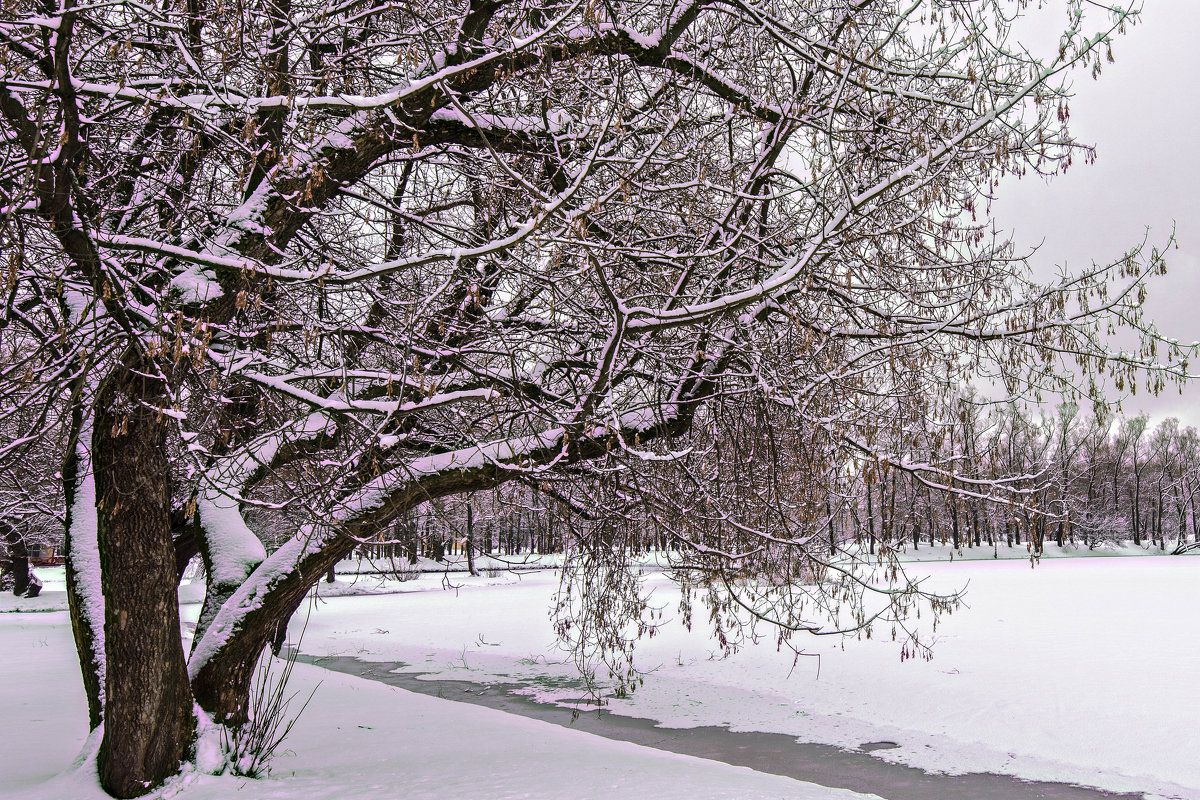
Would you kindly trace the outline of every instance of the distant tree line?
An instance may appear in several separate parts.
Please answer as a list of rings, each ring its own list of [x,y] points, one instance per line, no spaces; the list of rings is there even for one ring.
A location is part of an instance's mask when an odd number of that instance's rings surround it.
[[[826,535],[832,551],[854,545],[876,554],[880,549],[917,548],[937,544],[963,549],[979,547],[1022,547],[1039,554],[1046,542],[1089,547],[1128,542],[1165,551],[1200,542],[1200,433],[1171,416],[1152,426],[1146,413],[1125,417],[1082,414],[1076,404],[1062,404],[1049,414],[1011,407],[990,407],[967,396],[960,401],[950,425],[913,431],[908,441],[894,443],[894,456],[830,465],[827,453],[820,459],[776,430],[764,436],[727,437],[718,452],[742,451],[767,442],[789,447],[790,470],[824,471],[827,476],[823,494],[805,480],[806,501],[791,505],[792,523]],[[554,499],[550,488],[522,485],[424,504],[359,551],[370,558],[442,559],[467,553],[505,556],[563,552],[577,524],[605,525],[629,554],[672,549],[676,544],[670,532],[710,546],[719,540],[718,525],[704,515],[703,504],[685,485],[659,492],[656,506],[609,506],[610,513],[591,521],[571,518],[570,509]],[[722,468],[748,470],[744,457],[726,458]],[[772,480],[760,475],[748,491],[760,495]],[[709,475],[716,484],[723,482],[719,469]]]
[[[1123,418],[1083,415],[1076,404],[1061,404],[1053,413],[1037,415],[1011,406],[991,409],[966,397],[958,405],[956,419],[932,437],[918,432],[891,459],[873,460],[841,476],[835,489],[843,500],[831,523],[839,532],[839,539],[863,543],[868,549],[941,543],[963,548],[1024,545],[1039,554],[1046,542],[1087,546],[1126,542],[1167,551],[1200,541],[1196,501],[1200,483],[1200,433],[1170,417],[1152,427],[1145,413]],[[913,466],[932,466],[942,479],[931,478],[928,470],[913,471]]]

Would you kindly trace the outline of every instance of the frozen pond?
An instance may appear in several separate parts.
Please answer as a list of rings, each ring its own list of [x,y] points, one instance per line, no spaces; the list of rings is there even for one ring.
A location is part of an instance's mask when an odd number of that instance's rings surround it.
[[[514,691],[523,688],[518,684],[496,684],[485,686],[467,681],[422,679],[420,673],[395,671],[409,666],[400,662],[365,662],[349,656],[316,656],[301,653],[297,660],[435,697],[470,703],[564,726],[609,738],[722,762],[831,787],[878,795],[886,800],[1099,800],[1106,798],[1143,798],[1142,794],[1120,794],[1062,783],[1024,780],[1013,776],[985,773],[950,775],[930,772],[872,757],[870,752],[896,746],[891,742],[866,742],[856,751],[820,744],[798,742],[794,737],[781,734],[739,731],[717,726],[682,728],[659,727],[654,720],[614,714],[602,709],[575,711],[562,705],[540,702]]]

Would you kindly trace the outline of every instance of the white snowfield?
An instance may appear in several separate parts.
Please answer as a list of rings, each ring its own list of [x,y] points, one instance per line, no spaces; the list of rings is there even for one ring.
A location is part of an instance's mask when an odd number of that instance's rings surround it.
[[[300,694],[297,703],[317,688],[266,780],[187,773],[151,796],[184,800],[345,800],[448,800],[482,798],[501,800],[520,798],[622,800],[633,798],[759,800],[868,800],[875,796],[836,790],[717,762],[654,750],[484,708],[434,698],[297,663],[289,686]],[[0,753],[0,797],[27,800],[107,800],[87,766],[71,767],[86,743],[86,708],[65,611],[0,615],[0,718],[6,731]]]
[[[968,606],[938,623],[934,660],[902,662],[886,628],[868,642],[806,637],[794,642],[812,657],[777,651],[769,633],[723,661],[699,624],[692,634],[670,621],[638,650],[646,682],[628,700],[609,699],[611,710],[681,727],[713,724],[793,735],[801,740],[847,746],[886,740],[901,746],[873,754],[937,772],[986,771],[1144,793],[1148,798],[1200,798],[1200,616],[1194,613],[1200,557],[1044,559],[1034,570],[1026,560],[930,562],[908,567],[943,589],[968,585]],[[440,797],[862,798],[856,794],[650,749],[298,665],[293,680],[301,692],[324,680],[266,781],[187,775],[163,795],[190,799],[227,796],[234,789],[241,798]],[[439,574],[404,583],[340,576],[333,593],[315,602],[300,644],[303,652],[407,663],[414,672],[482,683],[521,682],[544,699],[578,697],[573,668],[557,648],[546,616],[557,576],[545,572],[492,578]],[[24,797],[102,797],[83,771],[60,775],[83,745],[86,714],[65,613],[0,614],[0,714],[12,743],[0,749],[1,791]],[[674,617],[679,591],[661,574],[646,575],[667,618]],[[291,633],[299,635],[305,616],[298,613]]]

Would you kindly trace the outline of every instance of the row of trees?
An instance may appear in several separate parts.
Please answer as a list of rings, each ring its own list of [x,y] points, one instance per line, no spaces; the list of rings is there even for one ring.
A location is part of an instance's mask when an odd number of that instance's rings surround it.
[[[1173,549],[1200,541],[1200,517],[1195,502],[1200,490],[1200,435],[1194,427],[1181,428],[1178,419],[1166,418],[1151,429],[1146,414],[1119,419],[1081,415],[1076,404],[1063,404],[1054,413],[1037,415],[1011,406],[992,407],[969,395],[959,402],[955,421],[942,430],[942,442],[911,440],[897,458],[836,465],[808,524],[820,528],[819,516],[827,521],[831,552],[851,546],[869,551],[943,544],[957,548],[1020,546],[1038,554],[1046,541],[1084,546],[1125,543]],[[451,503],[428,503],[357,551],[370,558],[416,560],[419,554],[437,560],[470,552],[489,554],[560,553],[570,548],[574,532],[561,505],[541,500],[537,491],[509,488]],[[676,540],[662,533],[660,509],[628,509],[625,521],[637,534],[622,537],[631,554],[668,550]],[[933,484],[926,471],[914,470],[914,459],[922,457],[944,471],[942,485]],[[995,487],[1007,479],[1011,486],[1001,493]],[[605,518],[596,524],[614,526],[614,518]],[[798,481],[810,491],[815,484]]]
[[[454,556],[466,556],[471,571],[475,572],[473,559],[476,554],[499,557],[562,553],[568,544],[571,529],[559,519],[564,513],[554,502],[544,502],[538,494],[506,488],[482,495],[469,495],[457,502],[435,501],[418,508],[387,531],[381,533],[372,541],[363,543],[355,550],[358,557],[380,562],[378,566],[386,571],[405,561],[413,565],[423,556],[438,562]]]
[[[1046,390],[1099,397],[1101,375],[1155,389],[1186,375],[1190,351],[1160,337],[1140,313],[1147,281],[1166,270],[1151,247],[1043,286],[981,217],[1002,175],[1058,172],[1092,152],[1069,136],[1067,70],[1100,70],[1134,11],[1062,0],[1062,39],[1042,58],[1021,47],[1012,34],[1025,0],[566,0],[271,0],[258,4],[12,1],[0,12],[0,234],[5,290],[0,335],[0,457],[5,475],[46,462],[65,511],[68,595],[103,787],[117,797],[143,794],[176,772],[193,751],[198,712],[227,727],[245,722],[253,668],[266,643],[332,565],[429,501],[519,484],[576,519],[557,628],[589,660],[629,655],[628,631],[648,629],[625,541],[648,523],[681,554],[681,577],[705,596],[710,622],[724,638],[749,616],[773,620],[784,631],[838,632],[904,616],[918,600],[940,605],[897,572],[826,556],[838,465],[884,461],[915,426],[951,436],[954,393],[982,373],[1018,400]],[[206,565],[207,595],[189,653],[181,641],[175,591],[183,565],[198,553]],[[1023,497],[1022,477],[958,479],[940,463],[894,462],[946,490]],[[1131,328],[1141,348],[1115,357],[1104,344],[1110,326]],[[2,482],[21,503],[32,482]]]
[[[1195,499],[1200,486],[1200,436],[1194,427],[1182,428],[1176,418],[1167,418],[1151,429],[1146,414],[1115,420],[1108,415],[1084,416],[1075,404],[1061,404],[1053,414],[1035,416],[1009,406],[990,410],[969,398],[962,400],[947,435],[941,442],[915,439],[890,462],[876,463],[847,483],[849,498],[838,518],[839,529],[874,550],[875,544],[920,546],[922,541],[948,543],[956,547],[1026,544],[1037,554],[1046,541],[1096,546],[1103,543],[1131,542],[1164,550],[1200,540]],[[946,471],[942,484],[954,492],[939,491],[904,467],[923,457]],[[1011,491],[996,503],[995,481],[1008,480]]]

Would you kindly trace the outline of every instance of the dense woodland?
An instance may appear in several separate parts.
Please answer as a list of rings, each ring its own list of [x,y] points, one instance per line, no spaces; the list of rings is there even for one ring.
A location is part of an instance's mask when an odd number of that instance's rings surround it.
[[[901,469],[868,470],[856,493],[860,500],[848,504],[849,527],[855,540],[866,537],[885,543],[936,541],[962,547],[1027,543],[1037,553],[1046,541],[1094,546],[1125,541],[1164,549],[1197,540],[1196,492],[1200,485],[1200,440],[1194,427],[1182,428],[1178,420],[1170,417],[1151,427],[1145,414],[1114,421],[1081,415],[1075,405],[1060,406],[1055,414],[1034,418],[1008,408],[985,412],[965,402],[949,438],[922,451],[916,443],[906,457],[913,460],[924,456],[953,466],[954,475],[946,484],[957,491],[939,496],[925,482],[913,480]],[[1010,475],[1018,491],[1016,502],[995,505],[979,487],[1001,475]]]

